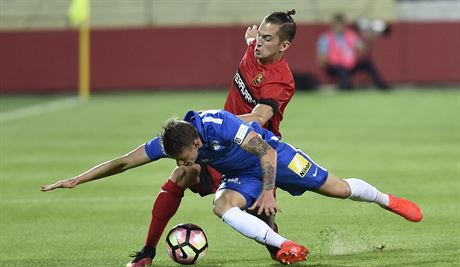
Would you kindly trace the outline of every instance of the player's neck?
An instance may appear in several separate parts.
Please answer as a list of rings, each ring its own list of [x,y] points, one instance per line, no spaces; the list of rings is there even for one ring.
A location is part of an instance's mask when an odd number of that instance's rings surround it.
[[[281,54],[279,55],[274,57],[261,59],[257,59],[258,63],[262,65],[269,65],[279,62],[282,58],[283,54]]]

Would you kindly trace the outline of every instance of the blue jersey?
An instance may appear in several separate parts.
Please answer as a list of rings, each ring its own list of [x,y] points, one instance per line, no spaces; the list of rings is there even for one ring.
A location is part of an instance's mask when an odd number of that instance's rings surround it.
[[[208,111],[198,112],[191,111],[186,114],[184,120],[189,122],[196,128],[203,143],[203,147],[199,149],[197,163],[210,165],[225,176],[246,175],[261,177],[260,161],[259,157],[241,148],[241,144],[249,132],[254,131],[273,147],[277,146],[279,139],[271,132],[262,128],[259,124],[255,123],[248,124],[244,122],[231,113],[221,110],[206,110]]]
[[[244,122],[229,112],[222,110],[207,110],[200,112],[190,111],[185,115],[184,120],[189,122],[196,128],[203,143],[203,147],[199,149],[197,163],[202,164],[208,164],[224,175],[239,175],[243,174],[261,177],[260,163],[260,159],[256,156],[245,150],[240,147],[242,142],[250,131],[254,131],[275,149],[280,139],[271,132],[262,128],[259,124],[254,122],[249,124]],[[157,137],[145,144],[146,152],[150,159],[155,160],[166,157],[161,144],[161,140]]]
[[[257,123],[245,123],[234,115],[222,110],[208,110],[200,112],[190,111],[185,115],[184,120],[190,122],[197,130],[203,144],[198,153],[197,164],[208,164],[224,175],[221,188],[228,188],[240,192],[247,200],[248,205],[254,201],[260,193],[262,188],[262,174],[259,157],[247,151],[239,146],[252,130],[277,151],[277,170],[276,185],[294,195],[300,195],[306,190],[319,188],[324,182],[327,176],[327,171],[311,160],[306,154],[292,146],[279,140],[271,131],[264,129]],[[145,148],[148,156],[153,160],[166,157],[158,137],[145,144]]]

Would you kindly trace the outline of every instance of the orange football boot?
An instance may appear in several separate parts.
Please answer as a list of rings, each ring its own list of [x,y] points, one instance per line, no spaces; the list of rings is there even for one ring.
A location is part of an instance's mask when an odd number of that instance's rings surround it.
[[[402,198],[395,197],[394,195],[389,194],[389,206],[387,209],[403,217],[408,220],[413,222],[417,222],[421,221],[423,216],[421,210],[418,206],[417,204],[406,199]]]
[[[287,265],[297,262],[306,260],[308,255],[308,251],[305,247],[288,240],[281,244],[281,248],[280,249],[277,253],[276,255],[276,259],[281,263]]]

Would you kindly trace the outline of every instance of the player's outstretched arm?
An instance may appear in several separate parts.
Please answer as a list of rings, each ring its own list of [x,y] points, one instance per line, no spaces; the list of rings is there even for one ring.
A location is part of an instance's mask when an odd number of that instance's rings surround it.
[[[276,214],[277,209],[277,205],[274,198],[273,193],[273,189],[275,188],[276,164],[277,152],[271,147],[259,136],[252,130],[246,137],[244,141],[242,142],[241,147],[246,150],[256,155],[260,158],[262,171],[263,183],[263,189],[261,194],[254,204],[250,209],[251,210],[258,208],[257,213],[260,215],[263,211],[267,216]]]
[[[100,164],[75,177],[64,180],[59,181],[52,184],[46,185],[41,185],[41,191],[48,191],[53,190],[57,188],[66,188],[70,189],[80,184],[91,181],[106,177],[123,172],[131,168],[137,167],[143,165],[152,161],[147,155],[143,144],[137,148],[123,156],[116,158]]]

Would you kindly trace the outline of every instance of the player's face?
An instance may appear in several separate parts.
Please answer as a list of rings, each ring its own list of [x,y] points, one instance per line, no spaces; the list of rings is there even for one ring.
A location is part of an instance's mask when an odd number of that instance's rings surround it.
[[[277,61],[282,57],[284,52],[289,47],[290,43],[288,40],[282,41],[278,35],[278,31],[280,30],[280,26],[281,25],[263,22],[259,27],[256,42],[256,46],[254,52],[256,59],[258,59],[261,64],[269,64],[273,63]]]
[[[180,153],[175,157],[177,165],[180,166],[191,166],[196,162],[198,155],[198,151],[202,146],[201,140],[197,139],[198,140],[195,140],[191,146],[186,148]]]

